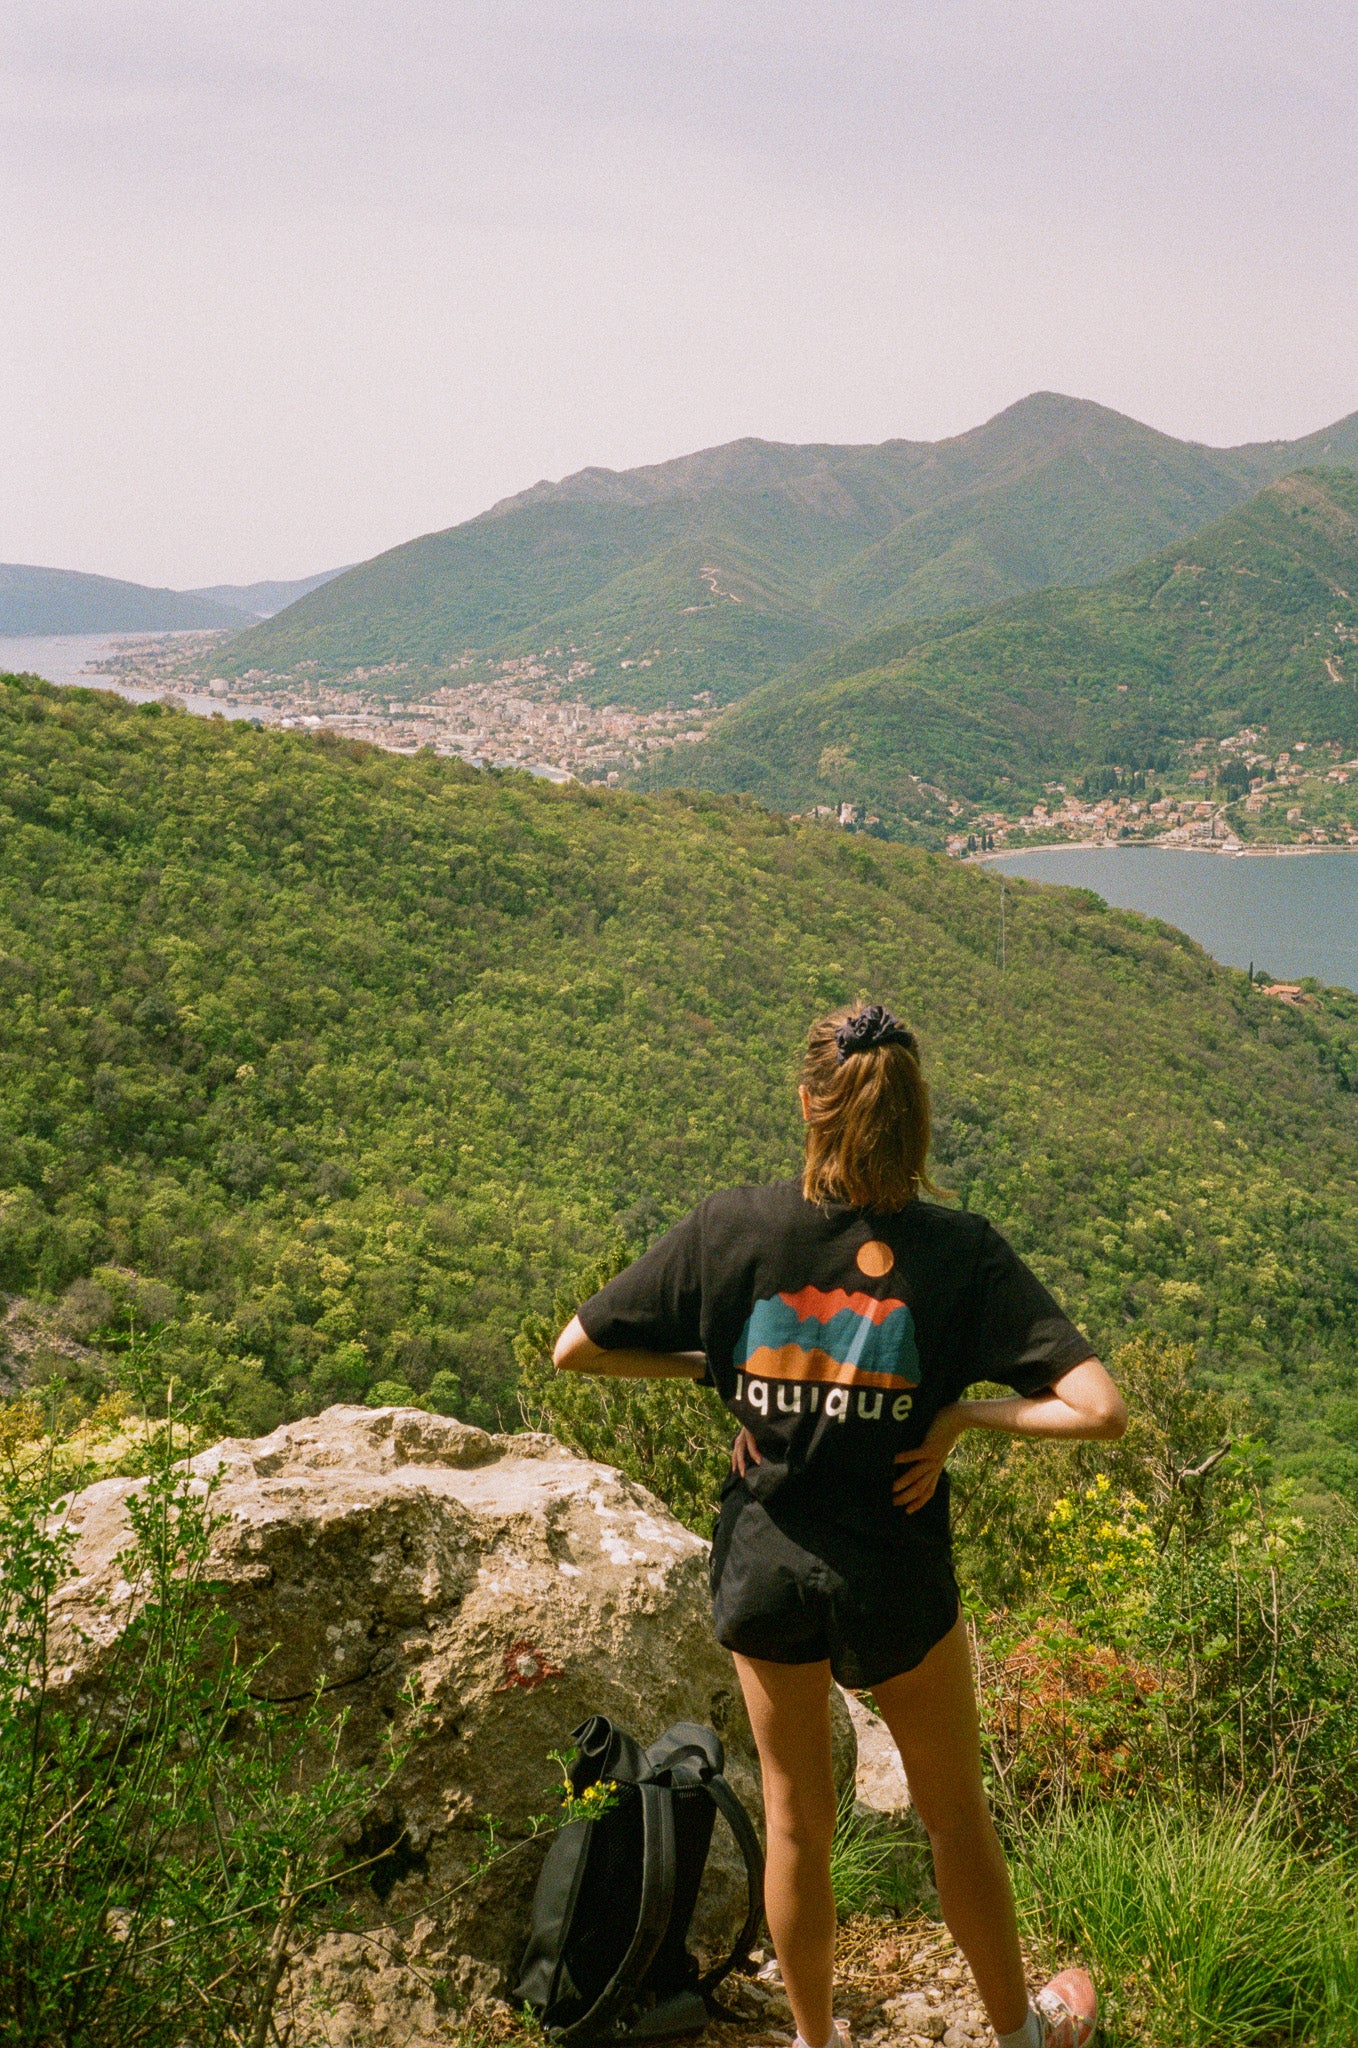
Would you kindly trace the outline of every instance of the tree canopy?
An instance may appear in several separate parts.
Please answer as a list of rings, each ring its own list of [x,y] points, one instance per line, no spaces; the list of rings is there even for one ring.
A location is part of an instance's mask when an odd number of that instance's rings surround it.
[[[1009,882],[1004,970],[997,964],[999,879],[934,855],[789,823],[741,799],[595,792],[218,720],[10,676],[0,691],[0,1285],[26,1302],[9,1319],[20,1369],[64,1378],[74,1399],[95,1400],[131,1327],[158,1328],[157,1370],[197,1386],[232,1430],[252,1433],[335,1400],[403,1387],[480,1421],[516,1420],[512,1334],[591,1260],[643,1244],[714,1187],[794,1172],[801,1138],[792,1088],[807,1023],[830,1006],[866,993],[906,1013],[922,1034],[937,1108],[936,1170],[955,1198],[992,1216],[1105,1348],[1141,1331],[1194,1342],[1208,1380],[1252,1391],[1272,1423],[1279,1460],[1311,1482],[1358,1493],[1358,1000],[1331,990],[1307,1010],[1283,1008],[1173,930],[1078,893]]]

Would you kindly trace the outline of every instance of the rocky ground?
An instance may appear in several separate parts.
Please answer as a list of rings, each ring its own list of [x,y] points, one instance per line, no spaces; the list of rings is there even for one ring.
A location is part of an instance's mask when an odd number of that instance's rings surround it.
[[[838,1949],[836,2013],[851,2026],[856,2048],[991,2048],[994,2041],[969,1970],[943,1925],[921,1913],[901,1920],[862,1915],[841,1926]],[[375,1951],[367,1958],[373,1997],[350,1997],[326,2019],[311,2001],[300,2026],[285,2009],[279,2015],[281,2039],[291,2048],[369,2048],[388,2039],[386,1997],[397,1974],[412,1977],[401,2002],[407,2012],[420,2004],[415,1979],[424,1975],[415,1954],[419,1943],[404,1942],[398,1955]],[[732,2018],[711,2023],[700,2035],[683,2038],[693,2048],[787,2048],[796,2033],[775,1963],[768,1950],[756,1951],[758,1974],[729,1978],[718,1996]],[[433,1981],[422,1986],[429,2000],[424,2025],[405,2037],[419,2048],[542,2048],[544,2035],[498,1998],[476,1998],[460,2012],[435,1998]],[[1028,1951],[1030,1982],[1041,1983],[1055,1967],[1051,1959]]]
[[[970,1972],[944,1927],[924,1916],[900,1922],[865,1916],[849,1921],[840,1932],[837,1976],[839,1991],[835,2011],[852,2026],[856,2048],[948,2048],[969,2048],[994,2040]],[[740,1982],[725,2002],[751,2017],[754,2026],[713,2026],[703,2038],[713,2048],[745,2048],[746,2042],[770,2042],[796,2033],[774,1961],[769,1960],[755,1979]]]
[[[994,2040],[968,1968],[943,1925],[921,1914],[901,1921],[863,1915],[841,1926],[837,1962],[837,2014],[851,2024],[856,2048],[989,2048]],[[776,1965],[766,1949],[757,1976],[732,1978],[721,1988],[721,2001],[735,2016],[728,2022],[715,2022],[692,2040],[692,2048],[775,2048],[792,2040],[795,2029]],[[537,2039],[507,2006],[493,2004],[461,2027],[450,2025],[449,2034],[471,2048],[479,2041],[505,2045]],[[1029,1952],[1030,1978],[1036,1985],[1051,1973],[1051,1961]]]

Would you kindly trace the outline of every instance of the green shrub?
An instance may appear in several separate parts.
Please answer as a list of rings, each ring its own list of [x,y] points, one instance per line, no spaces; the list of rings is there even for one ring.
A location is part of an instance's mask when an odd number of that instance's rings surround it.
[[[365,1398],[365,1405],[370,1408],[393,1407],[406,1407],[417,1404],[417,1397],[413,1389],[401,1382],[392,1380],[381,1380],[372,1385]]]
[[[71,1574],[74,1532],[50,1506],[50,1468],[32,1443],[42,1419],[15,1404],[0,1435],[0,1893],[0,2048],[176,2048],[264,2042],[273,2000],[293,1945],[333,1917],[337,1907],[335,1844],[383,1789],[337,1764],[342,1722],[323,1718],[315,1701],[290,1709],[255,1696],[256,1670],[239,1658],[208,1581],[212,1512],[210,1491],[173,1461],[173,1430],[148,1435],[152,1471],[127,1501],[132,1536],[119,1562],[129,1594],[112,1645],[76,1694],[61,1668],[73,1647],[63,1643],[53,1594]]]
[[[427,1392],[426,1405],[435,1413],[456,1417],[462,1407],[464,1399],[461,1383],[456,1374],[446,1370],[442,1370],[434,1374]]]
[[[1278,1478],[1270,1456],[1249,1430],[1250,1410],[1201,1386],[1189,1347],[1140,1341],[1113,1357],[1113,1373],[1128,1390],[1133,1422],[1124,1444],[1082,1446],[1077,1451],[965,1445],[958,1486],[964,1585],[977,1606],[978,1658],[993,1780],[1010,1812],[1034,1801],[1150,1789],[1193,1805],[1268,1792],[1311,1846],[1348,1840],[1358,1828],[1358,1522],[1340,1502],[1303,1515],[1294,1482]]]

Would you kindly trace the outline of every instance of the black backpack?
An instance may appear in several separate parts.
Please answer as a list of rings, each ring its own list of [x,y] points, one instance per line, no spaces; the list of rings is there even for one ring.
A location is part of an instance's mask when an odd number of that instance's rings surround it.
[[[604,1717],[595,1715],[574,1731],[570,1784],[577,1799],[595,1784],[616,1784],[616,1795],[599,1818],[570,1821],[558,1833],[544,1862],[534,1898],[532,1930],[512,1999],[534,2013],[555,2041],[563,2043],[610,2035],[641,2042],[699,2029],[721,2011],[711,1994],[730,1970],[746,1962],[762,1921],[763,1856],[746,1810],[723,1776],[724,1746],[711,1728],[679,1722],[646,1749]],[[743,1854],[748,1880],[748,1910],[740,1935],[726,1960],[702,1974],[686,1943],[718,1811],[727,1819]]]

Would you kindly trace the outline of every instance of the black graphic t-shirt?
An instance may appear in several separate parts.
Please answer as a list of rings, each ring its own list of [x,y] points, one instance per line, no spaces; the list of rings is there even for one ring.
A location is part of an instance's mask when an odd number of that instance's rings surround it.
[[[782,1519],[807,1517],[880,1530],[911,1544],[947,1543],[947,1475],[929,1505],[909,1516],[891,1501],[895,1453],[920,1444],[937,1412],[977,1380],[998,1381],[1031,1396],[1095,1351],[999,1233],[978,1216],[916,1199],[894,1214],[805,1201],[798,1180],[717,1192],[579,1309],[586,1334],[601,1348],[705,1352],[708,1382],[755,1439],[764,1462],[747,1473],[746,1490]]]

